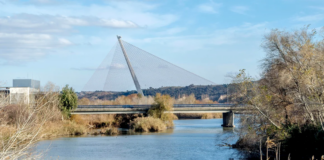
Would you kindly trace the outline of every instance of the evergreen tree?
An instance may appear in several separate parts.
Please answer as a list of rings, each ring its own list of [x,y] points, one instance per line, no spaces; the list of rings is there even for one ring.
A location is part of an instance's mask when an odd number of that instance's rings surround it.
[[[66,111],[70,112],[71,110],[76,108],[77,106],[78,97],[77,96],[72,87],[68,88],[70,87],[67,85],[62,89],[60,96],[60,102],[62,111]]]

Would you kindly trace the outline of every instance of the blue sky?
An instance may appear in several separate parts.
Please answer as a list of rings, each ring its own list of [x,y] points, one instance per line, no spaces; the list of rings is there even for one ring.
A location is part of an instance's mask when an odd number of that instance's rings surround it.
[[[249,74],[256,77],[260,74],[260,60],[266,56],[261,47],[263,36],[275,28],[289,30],[298,29],[306,25],[311,24],[310,28],[322,28],[324,18],[324,0],[289,0],[277,1],[252,0],[246,1],[239,0],[223,1],[169,0],[160,1],[146,0],[142,1],[130,0],[73,0],[69,1],[61,0],[0,0],[0,86],[11,86],[13,78],[31,78],[41,80],[42,85],[50,81],[61,87],[67,84],[80,91],[100,64],[117,41],[116,35],[121,35],[124,40],[149,52],[212,81],[218,84],[229,83],[225,75],[236,72],[240,69],[246,69]]]

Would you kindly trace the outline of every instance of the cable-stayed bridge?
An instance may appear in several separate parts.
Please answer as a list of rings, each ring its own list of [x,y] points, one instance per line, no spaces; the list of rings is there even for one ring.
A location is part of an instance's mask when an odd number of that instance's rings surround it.
[[[136,89],[139,94],[142,94],[141,89],[156,88],[170,86],[184,87],[192,84],[197,85],[215,85],[215,83],[200,76],[162,59],[131,44],[122,40],[118,36],[118,42],[111,50],[108,55],[114,55],[111,60],[109,56],[106,57],[83,88],[83,91],[123,91]]]
[[[188,86],[192,84],[197,85],[215,85],[215,83],[173,64],[143,50],[133,45],[122,40],[120,36],[117,36],[118,42],[109,53],[114,55],[110,63],[107,57],[104,60],[84,87],[84,91],[98,90],[105,91],[116,91],[125,90],[125,88],[134,87],[135,85],[136,90],[139,95],[144,96],[142,89],[142,87],[147,88],[151,87],[156,88],[164,86],[172,86],[181,87]],[[200,113],[223,112],[223,126],[234,127],[234,111],[243,109],[243,106],[235,106],[231,104],[175,104],[172,113]],[[146,113],[151,105],[96,105],[87,105],[89,106],[81,105],[71,114],[123,114]]]

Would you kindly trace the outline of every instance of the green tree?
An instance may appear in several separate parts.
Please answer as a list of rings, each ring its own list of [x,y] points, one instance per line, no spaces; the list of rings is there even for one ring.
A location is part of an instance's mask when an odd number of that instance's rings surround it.
[[[60,100],[61,110],[69,115],[70,111],[76,108],[77,106],[78,97],[77,96],[72,87],[69,88],[69,87],[67,84],[62,90],[60,94]]]

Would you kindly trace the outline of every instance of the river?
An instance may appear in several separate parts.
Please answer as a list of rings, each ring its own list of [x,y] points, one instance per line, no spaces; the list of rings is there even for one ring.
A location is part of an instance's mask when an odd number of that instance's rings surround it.
[[[229,158],[233,158],[237,159],[238,155],[238,150],[219,146],[219,144],[228,143],[232,144],[237,140],[237,136],[235,134],[235,129],[231,128],[225,128],[221,127],[222,119],[195,119],[193,120],[174,120],[175,125],[174,129],[169,129],[163,132],[155,133],[130,133],[125,130],[123,135],[113,136],[94,136],[72,137],[65,137],[52,140],[47,140],[39,142],[36,148],[37,151],[49,150],[44,153],[44,159],[80,160],[95,160],[99,159],[126,160],[132,159],[139,160],[155,160],[162,159],[169,160],[173,159],[177,160],[188,159],[196,160],[211,159],[221,159],[228,160]]]

